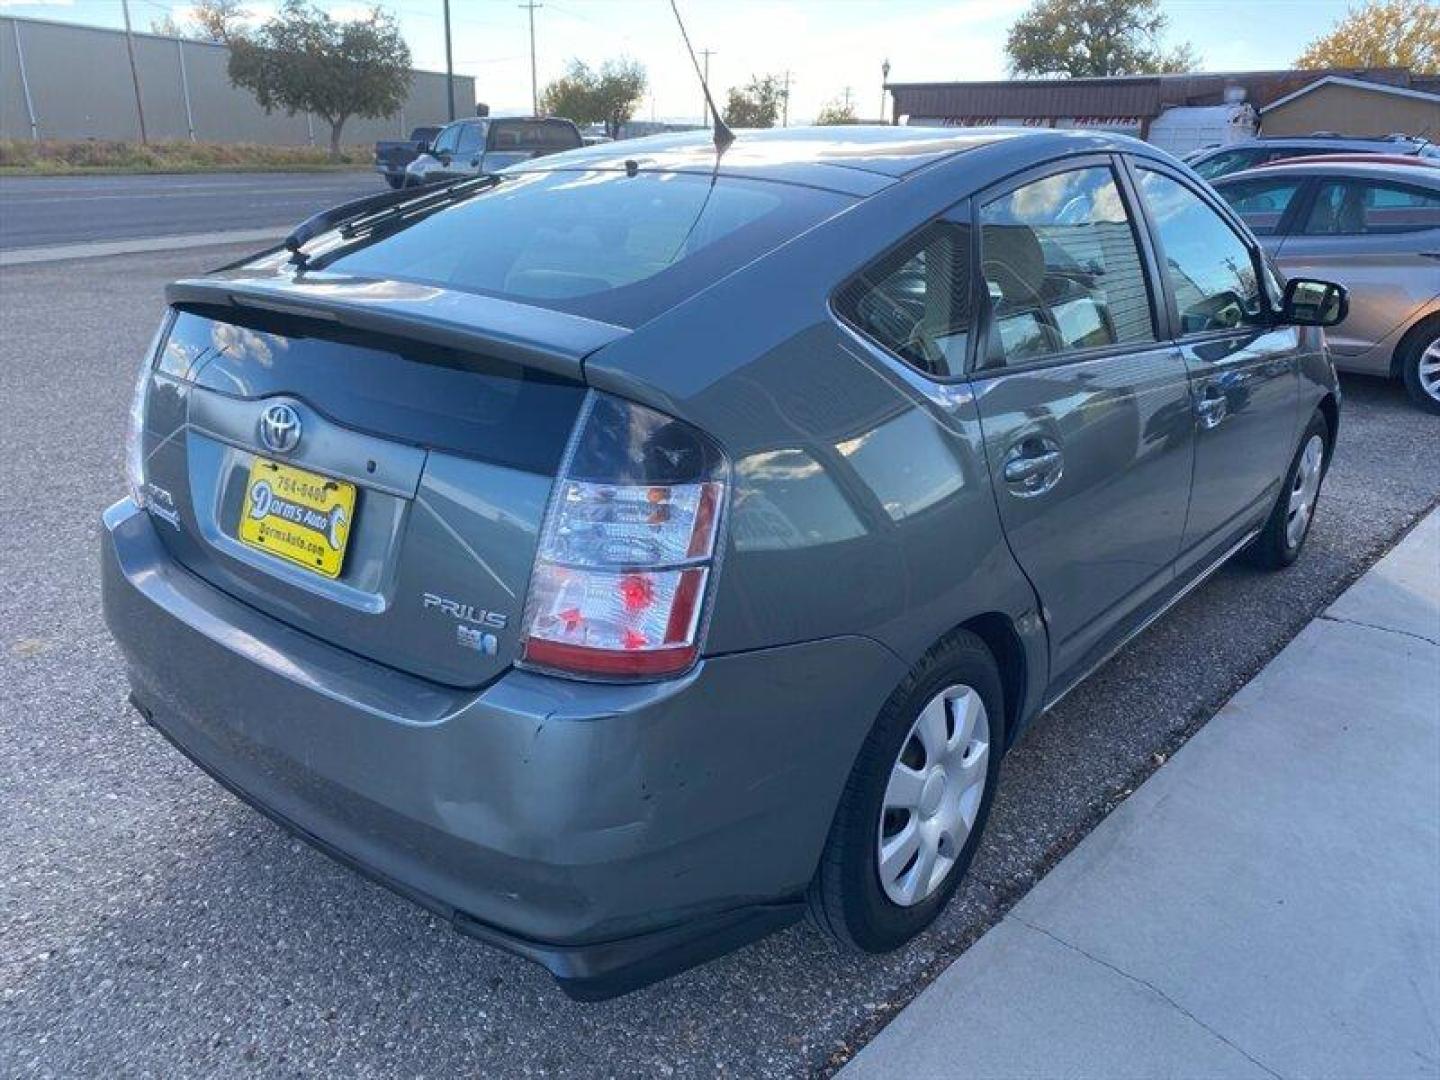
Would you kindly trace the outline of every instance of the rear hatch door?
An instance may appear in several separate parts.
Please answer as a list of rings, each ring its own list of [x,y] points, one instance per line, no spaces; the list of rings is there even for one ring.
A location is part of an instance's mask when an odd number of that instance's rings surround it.
[[[296,298],[294,289],[206,280],[172,286],[173,324],[157,363],[147,421],[147,481],[160,534],[177,561],[231,595],[326,641],[416,675],[457,686],[482,686],[515,660],[524,597],[547,499],[585,392],[579,358],[625,331],[587,319],[469,295],[447,320],[444,290],[428,289],[426,298],[382,283],[328,288]],[[411,325],[407,305],[426,304],[427,318]]]

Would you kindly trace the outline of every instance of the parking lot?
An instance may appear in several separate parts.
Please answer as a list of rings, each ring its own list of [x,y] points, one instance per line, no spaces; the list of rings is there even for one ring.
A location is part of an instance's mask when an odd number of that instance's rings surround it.
[[[1201,588],[1032,728],[1007,761],[996,811],[974,870],[936,927],[900,953],[874,959],[839,955],[803,925],[666,983],[604,1005],[569,1002],[539,969],[454,934],[437,920],[325,859],[229,796],[178,755],[127,707],[124,674],[101,618],[95,567],[99,512],[121,493],[120,439],[137,359],[158,321],[164,282],[237,257],[240,251],[216,249],[0,269],[0,386],[8,413],[0,435],[0,520],[4,520],[0,721],[9,759],[0,781],[0,1075],[296,1073],[323,1070],[341,1075],[808,1075],[833,1070],[959,953],[1416,518],[1440,499],[1440,421],[1411,407],[1398,384],[1349,378],[1340,441],[1310,544],[1297,567],[1274,576],[1232,566]]]

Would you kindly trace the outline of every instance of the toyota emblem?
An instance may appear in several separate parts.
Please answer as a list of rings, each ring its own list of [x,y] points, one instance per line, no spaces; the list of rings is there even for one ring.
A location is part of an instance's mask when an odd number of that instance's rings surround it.
[[[301,423],[299,415],[294,408],[287,404],[279,403],[267,406],[260,416],[259,429],[260,441],[272,452],[284,454],[293,451],[299,442],[301,434]]]

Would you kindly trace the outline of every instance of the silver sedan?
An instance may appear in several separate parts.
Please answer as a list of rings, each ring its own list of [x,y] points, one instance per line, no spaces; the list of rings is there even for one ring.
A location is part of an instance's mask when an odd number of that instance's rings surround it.
[[[1339,370],[1402,378],[1417,404],[1440,414],[1440,169],[1423,165],[1299,162],[1251,170],[1216,181],[1214,186],[1250,226],[1287,276],[1319,277],[1345,284],[1350,294],[1350,316],[1328,335]]]

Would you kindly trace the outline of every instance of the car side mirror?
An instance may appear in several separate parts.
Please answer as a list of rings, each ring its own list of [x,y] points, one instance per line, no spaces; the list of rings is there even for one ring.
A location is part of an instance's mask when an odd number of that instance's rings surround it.
[[[1331,327],[1337,325],[1345,319],[1348,313],[1348,291],[1343,285],[1314,279],[1294,278],[1287,282],[1282,303],[1281,318],[1286,324]]]

